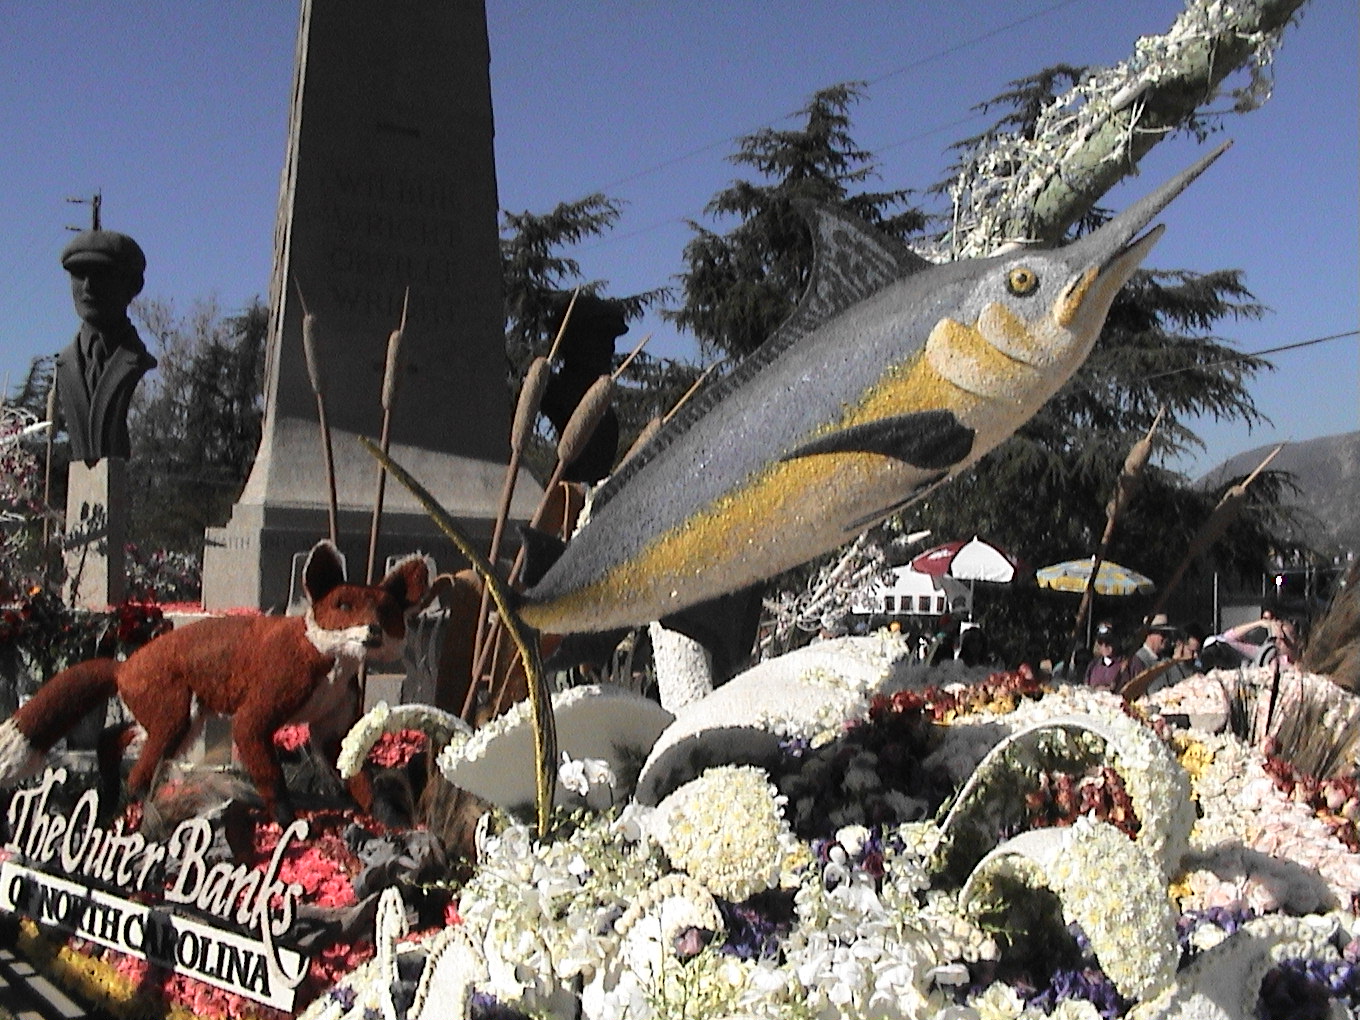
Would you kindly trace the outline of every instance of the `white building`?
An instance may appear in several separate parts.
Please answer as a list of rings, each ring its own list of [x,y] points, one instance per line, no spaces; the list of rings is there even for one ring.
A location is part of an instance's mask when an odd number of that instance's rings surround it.
[[[966,584],[949,577],[938,578],[912,570],[908,565],[892,569],[894,579],[891,587],[879,584],[851,604],[851,611],[857,614],[881,616],[938,616],[948,612],[958,615],[968,615],[971,610],[970,592]]]

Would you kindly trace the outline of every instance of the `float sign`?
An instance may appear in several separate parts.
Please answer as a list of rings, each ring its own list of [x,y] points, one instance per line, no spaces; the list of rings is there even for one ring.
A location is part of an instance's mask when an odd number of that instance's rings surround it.
[[[87,789],[67,814],[49,809],[49,795],[66,777],[65,769],[49,769],[39,786],[14,793],[8,813],[12,836],[4,848],[18,857],[0,864],[0,909],[10,911],[286,1012],[291,1011],[296,989],[307,973],[307,959],[275,941],[291,927],[302,887],[278,879],[284,848],[307,835],[307,823],[297,820],[285,831],[265,871],[206,859],[212,829],[205,819],[187,819],[162,843],[147,841],[139,833],[125,834],[119,821],[111,831],[98,827],[98,797]],[[233,919],[251,934],[245,935],[181,916],[177,905],[187,905],[210,916]],[[119,897],[73,877],[93,880],[132,892],[152,892],[164,901],[155,907]],[[176,876],[163,890],[154,879],[168,869]],[[44,865],[61,870],[62,878],[41,869]]]

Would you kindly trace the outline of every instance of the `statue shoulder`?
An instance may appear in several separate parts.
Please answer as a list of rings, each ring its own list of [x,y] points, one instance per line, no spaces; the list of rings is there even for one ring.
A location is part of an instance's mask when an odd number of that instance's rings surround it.
[[[80,334],[78,332],[70,342],[55,355],[54,364],[59,368],[68,365],[74,365],[78,362]]]
[[[129,323],[126,328],[118,337],[118,346],[136,357],[137,363],[144,371],[154,368],[158,363],[157,359],[152,355],[135,328]]]

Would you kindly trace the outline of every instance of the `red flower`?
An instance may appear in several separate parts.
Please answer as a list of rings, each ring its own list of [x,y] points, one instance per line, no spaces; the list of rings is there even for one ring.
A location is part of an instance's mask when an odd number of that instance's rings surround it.
[[[306,723],[284,725],[274,732],[273,744],[281,750],[290,751],[296,751],[306,746],[310,739],[310,726]]]
[[[428,737],[423,731],[412,729],[404,729],[397,732],[386,732],[381,734],[370,750],[368,759],[379,767],[396,768],[404,767],[419,753],[425,750],[428,743]]]

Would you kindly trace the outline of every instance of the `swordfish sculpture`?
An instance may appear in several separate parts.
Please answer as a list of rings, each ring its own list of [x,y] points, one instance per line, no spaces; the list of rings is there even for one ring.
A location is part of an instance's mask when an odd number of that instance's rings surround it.
[[[1140,234],[1151,220],[1222,153],[1225,144],[1089,235],[1055,249],[1025,248],[989,257],[934,266],[844,214],[818,208],[813,218],[815,257],[809,288],[795,312],[767,343],[713,390],[711,399],[679,416],[597,492],[589,521],[527,592],[517,607],[522,621],[543,632],[570,633],[640,625],[774,575],[839,546],[871,524],[904,507],[928,488],[968,467],[1018,429],[1073,375],[1091,351],[1115,296],[1163,232],[1162,225]]]
[[[812,208],[815,263],[806,294],[789,320],[702,401],[689,406],[596,492],[590,519],[564,548],[530,534],[529,590],[512,596],[519,621],[541,632],[568,634],[639,626],[770,577],[833,549],[978,460],[1028,420],[1081,366],[1096,341],[1113,300],[1164,230],[1147,224],[1224,151],[1223,145],[1090,234],[1053,249],[1027,248],[935,266],[842,212]],[[545,571],[534,568],[547,555],[555,557]]]

